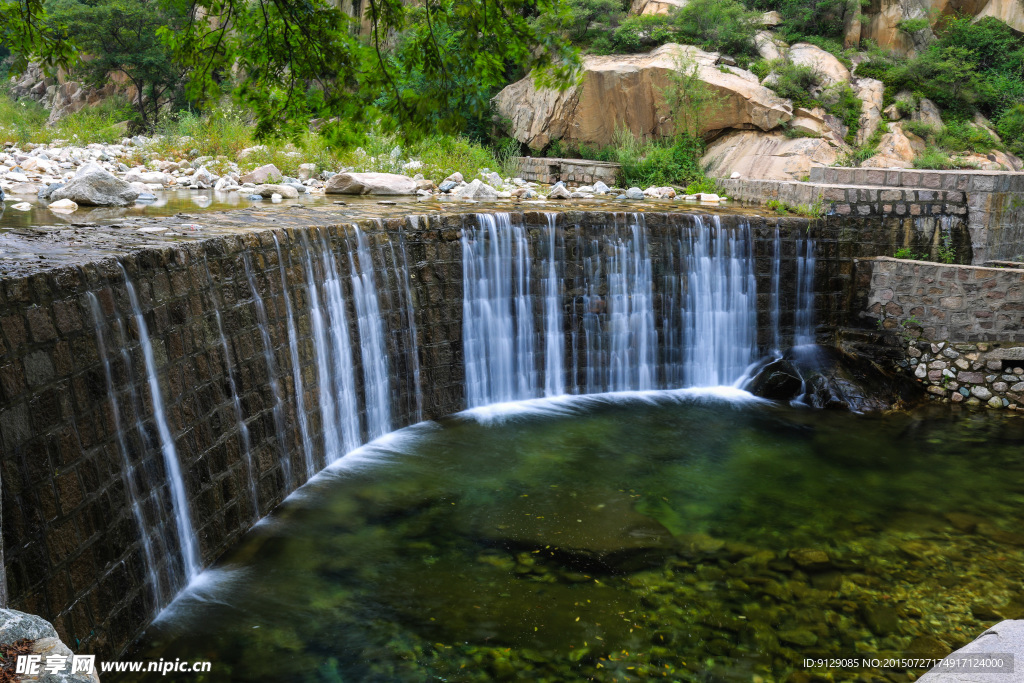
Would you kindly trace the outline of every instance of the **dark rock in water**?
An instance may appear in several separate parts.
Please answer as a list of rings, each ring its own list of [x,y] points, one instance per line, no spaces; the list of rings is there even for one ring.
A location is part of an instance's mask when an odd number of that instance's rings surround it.
[[[767,364],[751,381],[747,388],[754,395],[771,400],[782,401],[790,401],[798,398],[802,391],[803,383],[798,372],[789,361],[780,359]]]
[[[448,193],[458,186],[456,182],[449,180],[445,180],[438,188],[439,192]]]
[[[634,621],[630,618],[638,605],[633,594],[590,582],[585,587],[525,580],[504,569],[477,565],[470,570],[462,562],[444,561],[433,565],[402,572],[377,586],[376,597],[404,618],[421,634],[432,641],[495,644],[537,649],[542,652],[568,652],[570,648],[589,647],[591,654],[601,654],[621,648],[639,635],[631,633]]]
[[[541,490],[496,503],[487,512],[466,506],[466,516],[459,518],[460,531],[492,545],[499,545],[511,550],[541,550],[543,556],[573,567],[591,570],[634,571],[661,563],[667,555],[675,553],[680,546],[669,529],[656,519],[637,511],[632,500],[625,494],[598,487],[566,488]]]
[[[797,548],[789,551],[788,555],[790,559],[804,570],[825,570],[832,566],[831,560],[826,552],[818,549],[808,548]]]
[[[792,348],[785,356],[805,380],[807,387],[806,401],[815,408],[845,409],[855,412],[885,411],[915,403],[923,398],[923,391],[920,385],[904,374],[875,361],[847,355],[838,349],[820,346]]]
[[[952,649],[942,641],[930,635],[919,635],[912,640],[908,647],[908,653],[918,657],[938,659],[944,658],[952,652]]]
[[[895,608],[887,605],[875,605],[863,605],[861,608],[861,615],[870,630],[877,636],[882,637],[899,632],[900,619]]]

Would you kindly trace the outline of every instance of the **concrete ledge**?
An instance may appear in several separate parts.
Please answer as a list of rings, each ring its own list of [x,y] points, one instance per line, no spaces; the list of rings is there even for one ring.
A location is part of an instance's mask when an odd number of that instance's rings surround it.
[[[917,680],[921,683],[1019,683],[1024,680],[1024,620],[1005,620],[994,625],[969,644],[947,656],[942,663]],[[1013,673],[990,673],[982,669],[972,672],[961,666],[956,668],[955,660],[959,659],[984,660],[995,654],[1012,655],[1013,661]]]
[[[810,183],[868,185],[890,187],[906,187],[939,190],[955,190],[971,192],[1024,192],[1024,173],[1000,171],[986,171],[956,170],[952,171],[905,169],[850,168],[841,167],[813,167],[810,173]]]

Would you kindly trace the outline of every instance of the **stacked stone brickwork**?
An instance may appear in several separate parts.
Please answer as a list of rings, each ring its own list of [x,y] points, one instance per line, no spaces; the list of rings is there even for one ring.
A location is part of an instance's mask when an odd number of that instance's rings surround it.
[[[516,159],[521,169],[520,175],[524,180],[551,184],[560,181],[577,185],[592,185],[600,180],[611,187],[615,186],[620,165],[615,163],[576,159],[529,157],[521,157]]]
[[[900,336],[906,345],[904,367],[926,386],[929,394],[958,403],[1024,409],[1024,268],[995,268],[941,264],[883,258],[856,261],[856,306],[864,322],[875,324]]]

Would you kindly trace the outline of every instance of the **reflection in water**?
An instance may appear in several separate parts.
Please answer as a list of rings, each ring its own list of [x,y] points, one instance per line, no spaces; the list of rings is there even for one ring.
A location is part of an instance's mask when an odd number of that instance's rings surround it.
[[[396,432],[337,461],[253,531],[155,623],[125,658],[212,659],[214,668],[204,681],[649,680],[781,681],[800,669],[805,656],[880,652],[941,654],[962,644],[1021,599],[1024,552],[1020,510],[1024,497],[1024,420],[991,413],[966,413],[935,405],[912,415],[864,416],[778,407],[733,390],[685,390],[546,400],[481,409]]]

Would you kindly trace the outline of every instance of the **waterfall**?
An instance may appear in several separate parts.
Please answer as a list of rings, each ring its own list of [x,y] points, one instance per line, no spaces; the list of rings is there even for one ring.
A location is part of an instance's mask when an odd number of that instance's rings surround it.
[[[781,352],[781,332],[780,328],[781,308],[781,276],[782,244],[779,226],[776,224],[774,232],[773,247],[773,256],[771,276],[770,321],[772,333],[772,354],[777,357]]]
[[[314,272],[314,258],[310,252],[308,238],[303,231],[302,236],[302,261],[305,270],[312,328],[314,352],[316,357],[319,399],[324,444],[325,462],[330,463],[336,461],[343,455],[342,444],[338,429],[338,415],[335,405],[335,394],[331,379],[331,356],[327,334],[327,329],[320,303],[316,276]]]
[[[397,265],[392,242],[392,260],[400,274],[399,289],[400,299],[404,301],[403,307],[405,338],[405,346],[412,372],[414,404],[415,404],[413,419],[417,422],[422,420],[423,411],[421,385],[421,373],[419,356],[418,335],[414,309],[407,254],[404,236],[400,235],[400,243],[401,265]],[[410,221],[415,227],[418,216],[410,216]]]
[[[654,352],[657,341],[654,317],[651,266],[643,214],[633,214],[627,237],[617,237],[611,247],[611,253],[607,258],[607,265],[609,360],[608,391],[649,390],[655,388]]]
[[[476,214],[480,227],[464,229],[462,237],[464,296],[463,341],[466,360],[466,381],[468,407],[532,398],[538,395],[535,369],[532,306],[529,287],[529,247],[525,230],[521,224],[512,224],[509,213]]]
[[[321,234],[321,254],[324,273],[324,289],[329,318],[329,326],[332,350],[334,386],[333,391],[336,402],[338,430],[341,439],[340,448],[335,450],[335,456],[328,463],[361,445],[361,433],[355,384],[355,376],[351,340],[341,280],[338,273],[335,259],[327,237]]]
[[[313,446],[308,424],[308,419],[305,409],[305,400],[300,360],[298,352],[298,341],[293,312],[284,263],[279,241],[276,233],[272,233],[278,258],[282,289],[282,296],[285,303],[287,319],[287,328],[292,365],[297,418],[300,428],[307,479],[313,476],[316,472],[313,456]]]
[[[565,393],[594,393],[730,385],[741,379],[760,353],[781,353],[783,301],[796,305],[795,337],[799,340],[813,340],[814,242],[809,236],[797,237],[796,282],[782,280],[783,234],[778,225],[770,238],[771,267],[763,273],[767,306],[763,347],[758,347],[758,287],[752,227],[745,220],[726,226],[718,216],[682,216],[668,228],[650,231],[642,214],[618,214],[611,225],[577,227],[574,236],[556,226],[556,214],[547,214],[534,237],[508,214],[478,214],[462,233],[463,271],[463,337],[468,407]],[[531,297],[531,267],[538,263],[537,283],[541,300],[534,306]],[[537,383],[538,368],[543,368],[543,383]]]
[[[816,259],[814,239],[809,235],[801,235],[797,241],[797,283],[796,306],[794,326],[794,346],[802,346],[814,344],[816,339],[815,330],[815,306],[814,285]]]
[[[753,242],[749,226],[743,225],[737,231],[722,228],[719,216],[711,216],[709,225],[700,217],[696,217],[696,226],[689,231],[687,261],[687,289],[684,339],[686,344],[685,381],[688,386],[713,386],[733,383],[740,378],[756,354],[756,279],[754,271]]]
[[[252,459],[250,434],[244,416],[235,378],[230,350],[225,334],[213,280],[205,254],[203,259],[217,326],[221,348],[223,352],[227,378],[234,410],[241,438],[251,499],[253,508],[254,520],[259,519],[259,499],[255,473],[255,465]]]
[[[543,287],[544,305],[545,374],[544,395],[549,397],[565,394],[564,344],[565,345],[562,310],[563,285],[557,266],[562,260],[557,245],[556,214],[546,214],[547,223],[543,230],[543,234],[547,247],[547,255],[543,265],[544,273]]]
[[[374,267],[368,241],[358,226],[353,226],[356,240],[356,260],[350,249],[349,255],[353,293],[356,310],[364,378],[364,388],[368,435],[371,440],[391,431],[390,392],[388,366],[388,353],[378,299]]]
[[[122,475],[124,479],[133,516],[137,525],[143,548],[144,558],[150,583],[153,589],[155,601],[158,606],[164,605],[161,587],[156,571],[156,563],[149,532],[143,515],[141,503],[142,497],[135,479],[135,468],[131,462],[125,435],[121,424],[120,409],[104,335],[104,319],[98,299],[94,293],[88,291],[87,296],[95,324],[98,351],[102,365],[118,443],[118,449],[122,459]]]
[[[287,484],[290,489],[293,483],[287,447],[286,430],[284,411],[284,401],[277,376],[277,372],[272,343],[269,332],[270,327],[263,299],[258,290],[250,258],[247,252],[243,252],[242,256],[246,275],[255,304],[261,338],[263,345],[265,362],[267,367],[268,380],[274,399],[272,411],[280,459]]]
[[[200,559],[190,514],[184,482],[174,440],[167,423],[154,355],[145,320],[133,285],[124,266],[119,262],[135,320],[137,325],[140,343],[143,353],[153,408],[153,416],[158,430],[177,528],[181,556],[184,564],[186,582],[190,582],[199,571]]]

